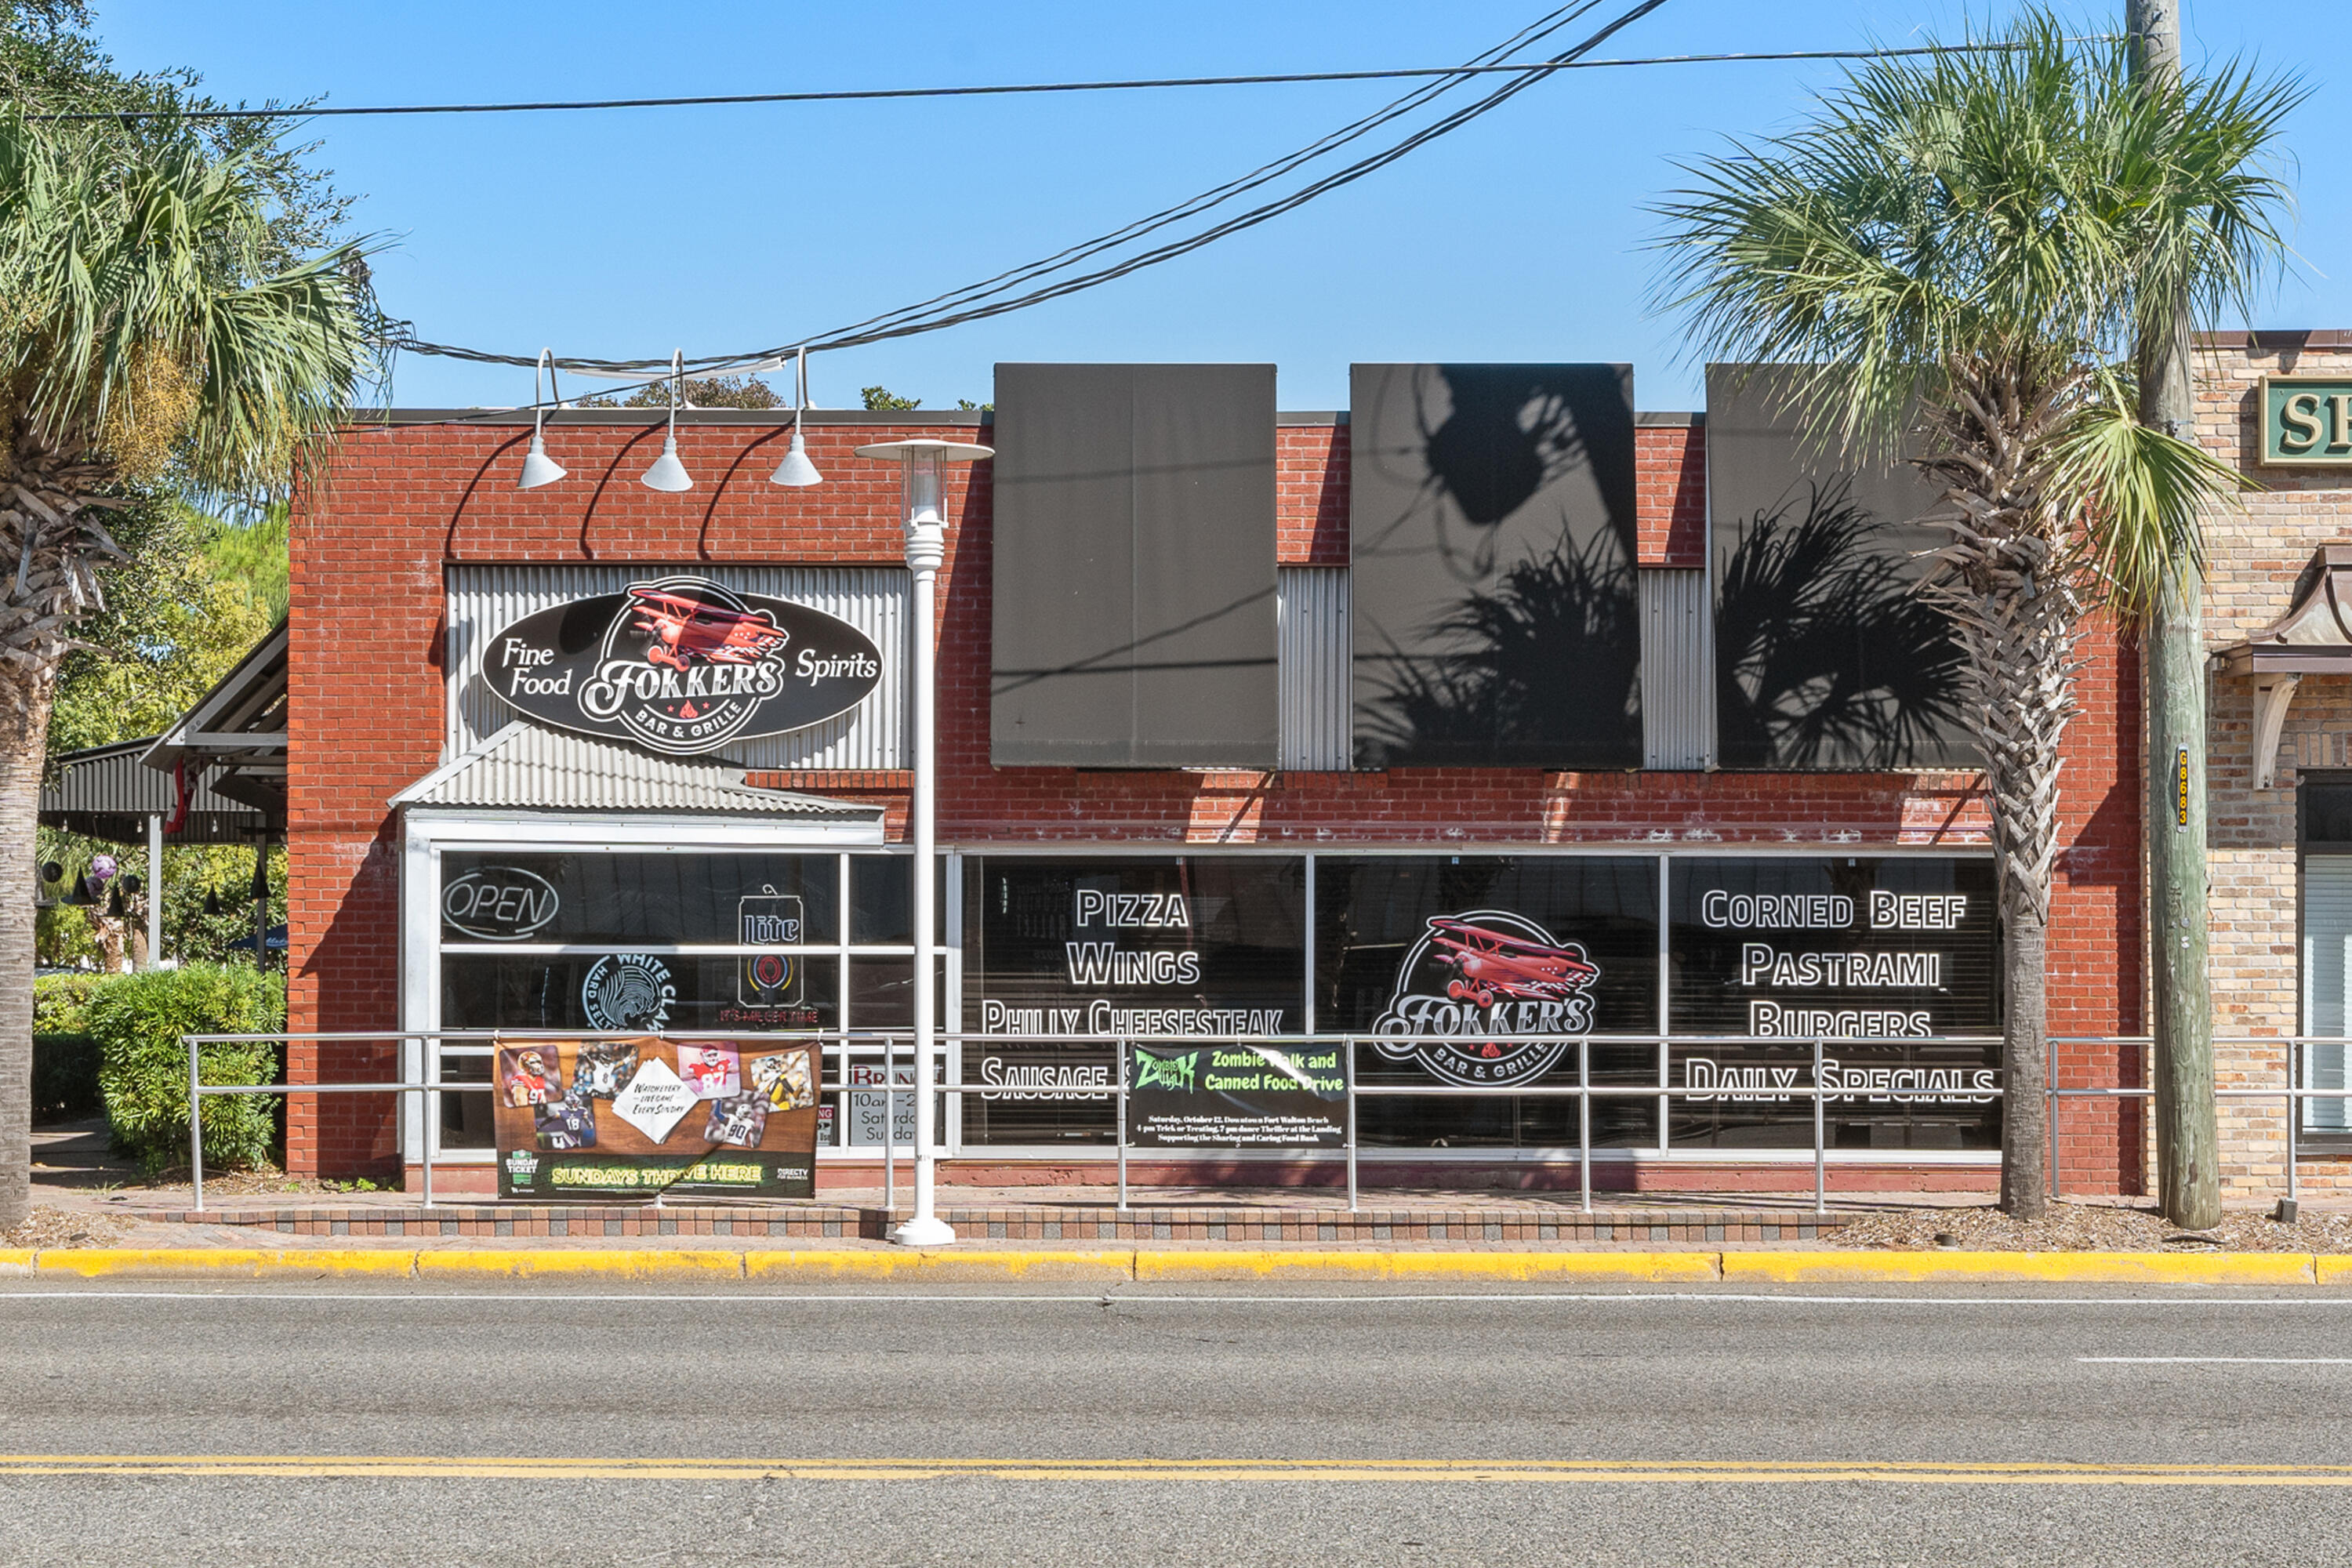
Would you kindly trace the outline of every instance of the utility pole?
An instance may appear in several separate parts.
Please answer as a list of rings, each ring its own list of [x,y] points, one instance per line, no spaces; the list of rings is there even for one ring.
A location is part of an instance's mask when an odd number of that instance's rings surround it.
[[[2155,1012],[2154,1079],[2159,1204],[2166,1219],[2187,1229],[2208,1229],[2221,1221],[2211,1006],[2208,966],[2209,896],[2206,791],[2206,664],[2201,628],[2201,578],[2196,564],[2182,561],[2161,594],[2145,627],[2149,902]],[[2188,300],[2169,301],[2168,327],[2151,333],[2140,345],[2140,420],[2144,426],[2195,440]],[[2134,79],[2150,87],[2176,82],[2181,74],[2179,0],[2127,0]]]

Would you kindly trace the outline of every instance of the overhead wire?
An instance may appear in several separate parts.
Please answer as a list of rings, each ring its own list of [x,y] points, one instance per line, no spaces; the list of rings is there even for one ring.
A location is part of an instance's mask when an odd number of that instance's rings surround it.
[[[1096,285],[1183,254],[1296,207],[1333,188],[1353,181],[1490,110],[1544,78],[1529,72],[1367,158],[1349,164],[1279,200],[1244,212],[1197,234],[1012,299],[991,299],[1255,190],[1427,104],[1469,78],[1427,84],[1288,154],[1178,204],[1043,258],[927,300],[785,345],[747,353],[693,356],[688,366],[707,374],[797,352],[823,352],[923,333],[1006,312]],[[1475,57],[1472,66],[1555,34],[1597,9],[1603,0],[1570,0]],[[1638,0],[1628,10],[1545,65],[1555,70],[1582,56],[1666,0]],[[537,363],[516,356],[407,339],[395,345],[404,350],[481,363]],[[667,361],[566,359],[565,368],[608,372],[654,369]]]
[[[1533,61],[1444,67],[938,87],[509,102],[337,106],[314,102],[235,108],[55,111],[26,115],[27,121],[67,121],[171,120],[217,121],[583,111],[1120,91],[1339,82],[1689,64],[1854,59],[1933,54],[1990,47],[1979,45],[1832,50],[1753,51],[1662,56],[1568,62]]]

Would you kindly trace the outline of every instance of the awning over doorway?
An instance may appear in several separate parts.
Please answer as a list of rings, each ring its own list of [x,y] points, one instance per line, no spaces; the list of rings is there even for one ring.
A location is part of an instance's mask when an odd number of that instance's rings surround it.
[[[2273,787],[2276,755],[2288,711],[2302,679],[2308,674],[2352,674],[2352,544],[2332,544],[2319,548],[2296,579],[2287,612],[2242,642],[2215,655],[2223,674],[2252,677],[2256,692],[2252,767],[2256,789]]]
[[[550,811],[717,814],[850,822],[878,821],[883,807],[748,785],[743,769],[723,763],[664,758],[520,721],[506,726],[477,746],[392,797],[397,806]]]

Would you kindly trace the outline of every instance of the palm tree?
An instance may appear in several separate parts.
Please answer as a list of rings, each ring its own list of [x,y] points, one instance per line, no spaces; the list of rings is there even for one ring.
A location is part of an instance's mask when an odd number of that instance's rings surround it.
[[[357,244],[287,265],[271,235],[272,201],[261,160],[211,151],[193,134],[100,139],[34,126],[15,110],[0,116],[0,1232],[21,1223],[28,1212],[30,1026],[37,796],[56,675],[78,621],[101,606],[103,563],[123,556],[104,519],[156,486],[221,497],[279,494],[299,476],[362,382],[371,362],[363,330],[373,306]]]
[[[1950,620],[1960,650],[1962,723],[1983,756],[2006,942],[2002,1207],[2031,1217],[2045,1207],[2046,931],[2058,835],[2062,737],[2074,710],[2078,643],[2095,610],[2139,616],[2176,563],[2200,569],[2199,510],[2242,485],[2239,474],[2187,440],[2139,425],[2131,366],[2141,337],[2168,326],[2179,300],[2204,316],[2243,304],[2284,255],[2279,226],[2289,195],[2268,165],[2297,88],[2231,67],[2205,79],[2136,86],[2122,43],[2069,43],[2052,16],[2035,12],[2006,37],[1927,57],[1870,62],[1792,132],[1685,166],[1695,184],[1663,202],[1664,295],[1714,358],[1793,363],[1811,438],[1914,461],[1958,509],[1923,590]],[[1915,398],[1927,416],[1913,450],[1900,450]]]

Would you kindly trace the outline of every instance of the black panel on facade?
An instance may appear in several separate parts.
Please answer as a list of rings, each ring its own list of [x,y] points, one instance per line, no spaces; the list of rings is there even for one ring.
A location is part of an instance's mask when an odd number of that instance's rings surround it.
[[[995,380],[992,761],[1000,765],[1273,767],[1277,760],[1274,366],[999,364]]]
[[[1940,510],[1939,492],[1906,464],[1859,464],[1825,455],[1802,437],[1788,366],[1707,366],[1706,458],[1716,619],[1717,761],[1723,768],[1843,770],[1979,765],[1959,722],[1958,650],[1943,616],[1914,589],[1928,564],[1922,553],[1948,543],[1948,534],[1925,519]]]
[[[1632,367],[1614,364],[1356,364],[1351,370],[1351,584],[1355,755],[1358,767],[1442,765],[1625,768],[1641,763],[1640,663]]]

